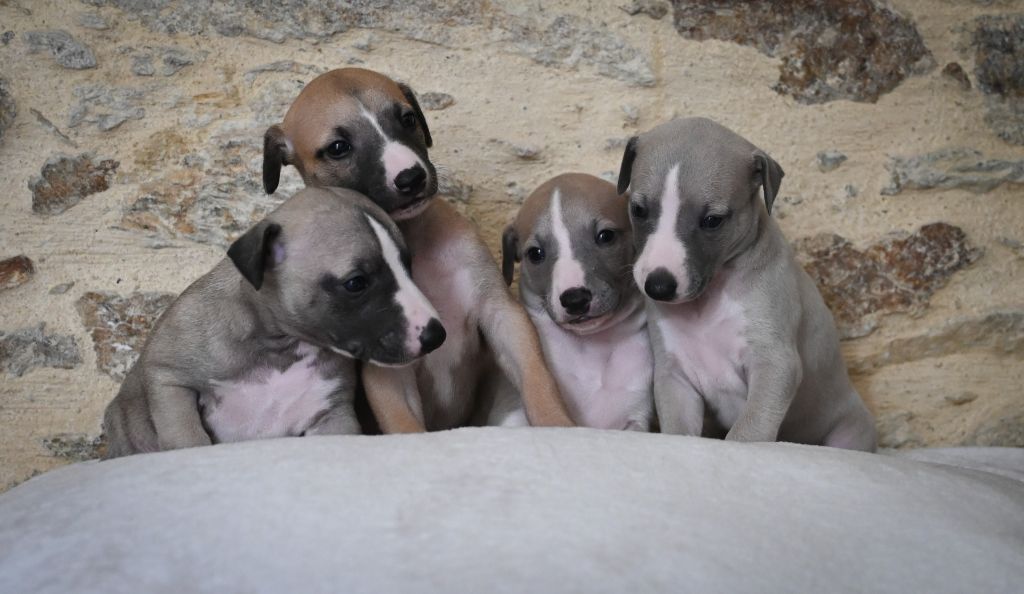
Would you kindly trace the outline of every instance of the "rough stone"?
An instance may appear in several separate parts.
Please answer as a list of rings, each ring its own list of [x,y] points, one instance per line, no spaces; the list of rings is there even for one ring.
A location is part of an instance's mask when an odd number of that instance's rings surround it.
[[[655,20],[660,20],[667,14],[670,7],[668,3],[662,0],[634,0],[630,5],[621,7],[623,11],[632,16],[639,14],[644,14]]]
[[[110,25],[106,19],[100,14],[92,12],[88,12],[79,14],[76,21],[79,26],[90,29],[104,31],[109,29]]]
[[[979,446],[1024,447],[1024,412],[1016,411],[1006,411],[1010,413],[1005,416],[996,416],[982,423],[965,441],[963,445]]]
[[[143,76],[147,77],[155,75],[155,69],[153,65],[153,59],[151,55],[147,54],[139,55],[133,56],[133,59],[131,69],[132,73],[138,76]]]
[[[846,155],[836,150],[828,150],[817,153],[816,158],[817,168],[824,173],[832,171],[836,169],[844,162],[848,159]]]
[[[19,255],[14,257],[0,260],[0,291],[6,290],[20,286],[26,283],[31,279],[35,272],[34,265],[30,258],[24,255]]]
[[[451,106],[455,103],[454,97],[449,94],[441,92],[426,92],[418,95],[418,102],[423,110],[432,111],[436,111],[443,110]]]
[[[880,191],[884,195],[896,195],[906,190],[941,189],[963,189],[977,193],[988,192],[1003,184],[1024,184],[1024,160],[1011,161],[1000,159],[985,158],[980,151],[962,148],[950,148],[918,156],[891,156],[886,166],[891,176],[891,184]]]
[[[42,168],[41,175],[30,179],[28,186],[33,195],[32,204],[33,212],[44,215],[54,215],[62,213],[82,200],[86,196],[107,190],[115,172],[120,165],[118,161],[110,160],[95,160],[91,154],[83,153],[75,157],[60,155],[49,158]]]
[[[59,65],[71,69],[88,69],[97,67],[97,62],[92,50],[65,31],[58,30],[50,31],[32,31],[24,33],[22,37],[28,46],[31,53],[42,51],[49,51]]]
[[[997,311],[982,316],[965,318],[952,321],[942,327],[914,336],[896,339],[889,342],[882,351],[852,362],[850,368],[861,373],[887,365],[917,361],[921,359],[973,352],[986,352],[1000,356],[1019,357],[1024,356],[1024,311]]]
[[[1019,258],[1024,258],[1024,242],[1012,238],[1004,237],[999,237],[995,239],[999,244],[1007,248]]]
[[[640,112],[637,106],[630,104],[626,104],[621,106],[623,112],[625,123],[632,126],[638,123],[640,116]]]
[[[876,423],[878,434],[879,447],[897,449],[925,446],[925,440],[913,430],[911,422],[914,418],[914,414],[910,412],[898,412],[878,416]]]
[[[626,145],[628,141],[628,137],[616,137],[612,138],[606,138],[604,145],[604,150],[609,151],[619,151],[623,150]]]
[[[352,43],[352,47],[360,51],[367,52],[372,51],[374,44],[374,38],[372,34],[368,33],[359,39]]]
[[[39,111],[30,107],[30,111],[34,116],[36,120],[42,127],[56,136],[65,143],[75,148],[78,147],[77,143],[65,134],[55,125]]]
[[[945,396],[945,401],[955,406],[961,406],[977,400],[978,394],[970,391],[966,391],[957,394],[953,394]]]
[[[876,329],[880,317],[892,313],[905,313],[915,317],[923,313],[932,295],[946,284],[953,273],[975,262],[983,252],[971,245],[962,229],[945,223],[935,223],[922,227],[914,233],[894,233],[860,250],[843,237],[827,233],[796,241],[798,258],[817,285],[834,316],[843,338],[854,338],[868,335]]]
[[[541,155],[541,148],[532,145],[515,143],[500,139],[495,139],[491,138],[489,142],[503,147],[511,154],[517,158],[526,161],[531,161],[538,160]]]
[[[138,76],[153,76],[158,73],[165,77],[172,76],[185,67],[194,64],[196,60],[204,59],[205,54],[195,56],[179,48],[171,47],[144,47],[142,48],[124,48],[124,53],[132,54],[132,73]],[[159,62],[160,68],[158,72],[155,62]]]
[[[260,65],[246,71],[242,79],[251,87],[257,78],[262,74],[271,72],[296,74],[303,75],[320,75],[328,70],[322,66],[302,63],[291,60],[283,60],[261,65]]]
[[[14,31],[9,30],[0,34],[0,44],[6,46],[14,39],[16,35]]]
[[[9,332],[0,331],[0,367],[8,374],[18,378],[34,367],[47,367],[65,369],[72,369],[81,363],[81,357],[74,337],[70,335],[52,334],[45,334],[45,324],[41,323],[36,326]]]
[[[145,100],[146,93],[143,89],[108,87],[92,84],[77,87],[72,91],[78,102],[70,111],[69,126],[76,127],[84,122],[94,124],[102,131],[110,131],[129,120],[138,120],[145,117],[145,109],[141,106]]]
[[[125,208],[120,224],[123,228],[142,232],[151,237],[166,239],[178,238],[225,247],[235,238],[268,213],[302,185],[283,176],[280,188],[273,196],[266,195],[261,185],[262,149],[262,128],[239,131],[229,126],[210,139],[211,144],[185,156],[181,161],[180,167],[155,180],[140,185],[141,196]]]
[[[901,15],[887,2],[876,0],[796,0],[781,3],[768,0],[673,0],[675,29],[684,37],[698,40],[717,39],[754,47],[765,55],[781,58],[780,77],[774,88],[778,93],[790,95],[800,102],[811,104],[843,99],[865,102],[874,102],[909,76],[922,73],[934,66],[934,61],[912,21]]]
[[[1024,14],[1008,15],[987,15],[979,17],[967,28],[969,32],[968,52],[972,53],[975,66],[974,74],[978,87],[986,96],[986,122],[999,137],[1011,144],[1024,145]]]
[[[438,194],[447,198],[455,202],[468,203],[473,191],[473,187],[456,176],[452,170],[447,167],[440,165],[436,165],[438,180]]]
[[[260,86],[259,90],[249,102],[248,107],[253,111],[256,123],[263,127],[259,134],[260,138],[266,128],[281,121],[291,104],[305,85],[305,81],[293,79],[268,81]]]
[[[657,80],[645,55],[621,38],[610,33],[605,28],[584,19],[568,15],[560,15],[547,24],[506,18],[500,26],[503,31],[502,38],[510,42],[517,51],[543,65],[574,68],[580,63],[594,65],[598,73],[637,86],[654,86]]]
[[[970,90],[972,87],[970,80],[960,64],[955,62],[951,62],[946,64],[941,73],[948,78],[954,81],[964,90]]]
[[[146,0],[84,0],[94,6],[114,6],[159,33],[195,35],[212,32],[229,37],[249,36],[280,43],[289,39],[321,41],[354,28],[375,29],[397,33],[409,39],[456,48],[467,47],[460,41],[459,28],[467,26],[483,27],[497,40],[508,44],[509,49],[548,66],[575,68],[579,64],[594,66],[599,73],[635,85],[650,86],[657,82],[645,55],[622,38],[607,31],[606,25],[570,15],[557,15],[551,20],[545,11],[524,10],[514,7],[507,11],[484,0],[457,0],[441,3],[431,0],[329,0],[319,3],[317,10],[300,10],[288,3],[273,3],[256,0],[234,0],[222,2],[191,0],[169,3]]]
[[[52,456],[71,462],[82,462],[101,458],[105,447],[104,439],[100,436],[93,437],[83,434],[60,433],[42,439],[42,443]]]
[[[106,373],[121,382],[136,360],[150,330],[164,310],[173,302],[175,295],[168,293],[135,292],[126,296],[108,292],[87,292],[77,301],[76,306],[82,321],[92,339],[99,371]]]
[[[67,293],[70,289],[74,287],[75,283],[73,280],[68,282],[62,283],[54,286],[49,290],[49,294],[54,295],[62,295]]]
[[[10,85],[7,79],[0,77],[0,140],[2,140],[5,132],[13,123],[17,115],[17,106],[14,98],[11,92]]]

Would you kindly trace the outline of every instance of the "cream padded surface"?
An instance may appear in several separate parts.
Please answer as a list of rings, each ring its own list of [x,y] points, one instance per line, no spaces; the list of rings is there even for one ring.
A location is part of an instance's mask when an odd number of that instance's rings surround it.
[[[640,592],[1011,592],[1024,585],[1024,482],[1024,450],[950,450],[930,461],[785,444],[743,444],[661,435],[574,429],[506,429],[488,428],[403,436],[299,438],[227,445],[73,465],[36,478],[0,496],[0,592]],[[1002,475],[949,465],[1003,469]]]

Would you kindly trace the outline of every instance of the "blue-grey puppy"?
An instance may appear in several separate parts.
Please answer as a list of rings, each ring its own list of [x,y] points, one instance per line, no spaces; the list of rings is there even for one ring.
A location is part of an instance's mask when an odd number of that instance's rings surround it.
[[[106,411],[104,425],[108,443],[107,457],[252,439],[301,435],[358,433],[360,429],[353,406],[357,376],[354,358],[386,365],[403,365],[439,347],[446,335],[433,307],[411,280],[404,241],[389,216],[362,195],[349,190],[305,189],[291,198],[229,246],[228,257],[185,290],[156,323],[139,358]]]
[[[706,409],[728,430],[726,439],[748,441],[790,441],[864,450],[876,449],[876,432],[872,416],[850,382],[841,355],[834,321],[815,285],[795,259],[793,251],[770,214],[784,170],[764,152],[727,128],[703,117],[672,120],[628,141],[617,184],[619,192],[631,191],[630,213],[638,255],[632,273],[648,297],[648,321],[655,358],[654,393],[662,431],[700,436]]]
[[[650,430],[654,412],[651,385],[653,362],[646,326],[644,301],[632,278],[631,269],[634,254],[626,197],[618,194],[612,184],[591,175],[572,173],[557,176],[541,185],[524,202],[514,222],[503,233],[503,272],[507,283],[511,283],[516,261],[520,262],[519,295],[539,334],[546,358],[574,420],[580,425],[605,429]]]

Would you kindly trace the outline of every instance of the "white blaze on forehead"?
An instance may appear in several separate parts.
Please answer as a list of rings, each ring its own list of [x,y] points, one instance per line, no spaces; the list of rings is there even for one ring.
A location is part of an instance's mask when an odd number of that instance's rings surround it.
[[[561,311],[560,295],[565,291],[572,288],[585,286],[585,274],[582,266],[573,253],[570,234],[564,222],[561,206],[560,190],[556,188],[553,193],[550,209],[552,232],[557,248],[557,257],[552,270],[552,278],[550,296],[552,311]]]
[[[406,145],[396,141],[387,136],[376,117],[360,103],[360,113],[370,123],[384,142],[381,155],[381,162],[385,170],[385,175],[388,185],[393,189],[397,190],[394,179],[403,171],[418,165],[426,172],[426,166],[416,153]]]
[[[645,246],[634,266],[634,277],[639,287],[643,288],[648,275],[657,268],[665,268],[678,280],[687,278],[685,269],[687,257],[684,246],[677,236],[675,231],[681,204],[681,199],[678,184],[679,164],[675,164],[667,173],[660,203],[660,212],[655,230],[647,239]]]
[[[385,228],[371,216],[365,215],[379,242],[385,262],[392,272],[397,284],[395,300],[402,309],[407,322],[405,341],[407,351],[410,355],[417,356],[421,353],[420,335],[431,319],[439,318],[437,312],[411,279],[401,261],[399,249]]]

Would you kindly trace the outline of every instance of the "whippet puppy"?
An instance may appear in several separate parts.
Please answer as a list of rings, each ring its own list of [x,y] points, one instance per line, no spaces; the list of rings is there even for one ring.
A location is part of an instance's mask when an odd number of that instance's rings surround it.
[[[378,73],[354,67],[326,72],[308,84],[290,107],[282,123],[269,128],[265,136],[264,187],[269,194],[277,188],[282,165],[294,165],[308,186],[348,187],[365,193],[397,221],[412,254],[412,277],[438,311],[449,336],[442,347],[411,368],[391,369],[368,364],[362,372],[368,399],[384,433],[445,429],[467,424],[478,414],[476,396],[493,359],[522,396],[531,425],[572,425],[556,383],[544,361],[537,334],[523,308],[511,297],[493,258],[472,224],[444,200],[434,200],[438,178],[426,151],[432,144],[430,131],[412,89]]]
[[[542,184],[524,202],[514,222],[504,230],[502,248],[505,282],[512,283],[516,261],[520,262],[519,297],[538,330],[545,353],[573,418],[581,425],[595,428],[649,431],[655,410],[651,388],[653,360],[647,332],[644,300],[630,273],[634,254],[626,197],[617,193],[614,185],[591,175],[572,173],[558,176]]]
[[[630,189],[630,213],[638,255],[633,271],[637,284],[648,295],[648,321],[655,358],[654,392],[661,429],[666,432],[700,436],[706,407],[728,431],[725,439],[747,441],[790,441],[871,451],[876,448],[876,432],[872,416],[850,382],[841,356],[835,323],[812,280],[801,267],[770,213],[784,170],[764,152],[725,127],[705,118],[676,119],[628,140],[617,185],[620,193]]]
[[[187,288],[170,306],[155,325],[140,356],[107,409],[104,421],[108,444],[107,457],[260,438],[316,434],[351,434],[361,432],[353,407],[357,376],[354,358],[389,366],[405,364],[438,348],[446,335],[433,307],[414,284],[407,269],[408,253],[395,225],[380,208],[356,192],[345,190],[305,189],[288,200],[233,243],[225,260]]]

